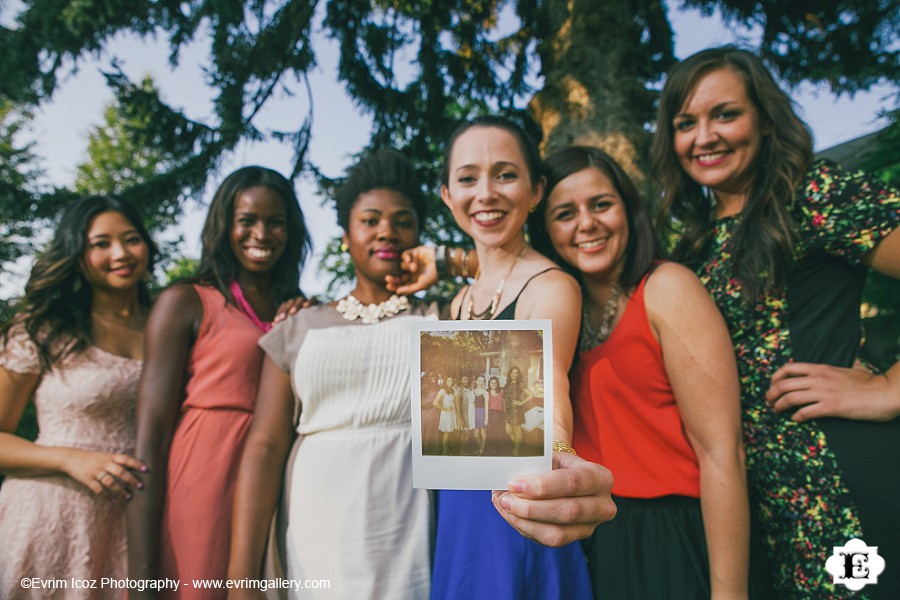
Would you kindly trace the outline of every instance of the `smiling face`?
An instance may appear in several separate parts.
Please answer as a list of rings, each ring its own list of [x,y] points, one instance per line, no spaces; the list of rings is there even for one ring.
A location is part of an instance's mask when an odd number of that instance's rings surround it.
[[[89,223],[86,238],[86,243],[81,266],[82,274],[95,292],[101,290],[109,292],[134,291],[147,272],[150,253],[150,249],[132,222],[122,214],[116,211],[106,211],[96,215]]]
[[[489,387],[490,391],[495,393],[500,391],[500,387],[499,381],[496,377],[492,377],[489,382]]]
[[[608,176],[596,168],[590,167],[576,172],[562,179],[552,190],[548,196],[545,209],[546,229],[555,250],[561,258],[586,276],[594,276],[617,283],[621,273],[629,237],[629,232],[626,207],[618,191]]]
[[[284,200],[278,192],[262,185],[242,190],[235,199],[233,220],[230,236],[230,245],[240,267],[249,273],[264,273],[272,270],[284,252],[287,240],[287,212]]]
[[[476,387],[479,389],[484,389],[485,385],[485,379],[483,376],[479,376],[476,381]]]
[[[361,194],[350,211],[347,231],[343,237],[355,266],[357,278],[357,288],[366,287],[369,294],[385,295],[385,275],[400,275],[400,256],[402,251],[414,247],[418,242],[419,225],[414,207],[408,199],[397,191],[385,189],[376,189]]]
[[[758,110],[748,96],[746,85],[740,74],[730,67],[714,69],[701,77],[673,119],[674,149],[683,170],[694,181],[713,190],[720,202],[736,201],[738,209],[742,207],[754,178],[754,168],[761,146],[763,134]]]
[[[441,187],[441,197],[452,213],[458,225],[475,240],[476,244],[491,248],[518,242],[523,235],[523,229],[529,210],[539,202],[542,192],[542,183],[534,183],[535,174],[530,173],[520,145],[514,135],[502,128],[489,126],[473,126],[457,137],[450,153],[447,184]]]

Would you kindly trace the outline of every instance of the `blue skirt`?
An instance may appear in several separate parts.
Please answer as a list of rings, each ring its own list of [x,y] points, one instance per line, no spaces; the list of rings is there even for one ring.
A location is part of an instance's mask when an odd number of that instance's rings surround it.
[[[502,518],[491,503],[491,491],[440,490],[437,494],[437,526],[431,596],[433,600],[457,600],[461,598],[490,598],[494,600],[541,600],[559,598],[570,600],[590,600],[592,596],[586,560],[579,542],[560,548],[550,548],[523,537]]]

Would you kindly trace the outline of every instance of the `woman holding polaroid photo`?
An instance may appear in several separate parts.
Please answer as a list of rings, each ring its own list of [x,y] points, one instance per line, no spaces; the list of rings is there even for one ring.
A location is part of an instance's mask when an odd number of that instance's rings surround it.
[[[581,302],[577,281],[527,244],[523,230],[528,212],[542,200],[543,184],[539,177],[539,158],[536,146],[518,125],[498,117],[482,117],[459,127],[446,147],[440,194],[460,227],[474,239],[480,262],[480,271],[473,284],[463,289],[451,303],[451,316],[460,320],[499,319],[548,319],[552,320],[554,392],[554,439],[559,442],[558,448],[570,450],[572,423],[567,374],[577,343]],[[563,544],[578,538],[559,535],[525,538],[507,525],[520,525],[516,512],[533,505],[529,496],[551,480],[562,482],[552,472],[541,482],[538,476],[517,478],[505,492],[440,490],[438,494],[438,514],[432,595],[433,599],[472,597],[520,598],[591,598],[589,577],[579,544]],[[593,471],[601,468],[563,452],[554,452],[555,469],[585,469],[598,483],[609,474]],[[516,395],[506,401],[520,402],[524,379],[518,372]],[[473,560],[473,545],[477,539],[478,559]],[[531,534],[531,527],[517,527],[521,533]],[[591,533],[594,524],[586,525],[584,535]],[[555,548],[536,543],[534,539],[562,548]],[[558,505],[547,510],[561,514]]]

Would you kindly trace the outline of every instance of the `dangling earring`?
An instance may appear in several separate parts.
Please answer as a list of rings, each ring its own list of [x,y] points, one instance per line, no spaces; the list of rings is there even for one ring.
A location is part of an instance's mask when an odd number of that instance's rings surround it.
[[[348,247],[346,243],[347,242],[342,241],[340,245],[340,250],[345,253],[348,251]]]
[[[81,276],[76,273],[75,278],[72,284],[71,288],[74,293],[78,293],[81,289],[82,285]]]
[[[531,206],[529,210],[529,214],[530,214],[534,213],[537,209],[540,203],[541,202],[538,202]]]

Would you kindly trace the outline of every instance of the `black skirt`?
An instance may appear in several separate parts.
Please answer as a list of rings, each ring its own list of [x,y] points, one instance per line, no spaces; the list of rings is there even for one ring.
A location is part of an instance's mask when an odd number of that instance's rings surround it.
[[[619,512],[613,520],[598,527],[592,536],[583,542],[595,599],[600,600],[681,600],[706,599],[710,598],[709,564],[699,499],[680,496],[669,496],[655,499],[637,499],[614,497]]]

